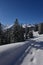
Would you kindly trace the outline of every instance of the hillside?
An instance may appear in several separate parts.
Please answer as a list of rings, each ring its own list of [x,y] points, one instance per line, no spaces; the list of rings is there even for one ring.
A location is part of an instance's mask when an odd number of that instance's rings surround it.
[[[38,32],[34,32],[33,30],[34,38],[28,40],[28,41],[16,43],[14,45],[14,43],[0,46],[0,65],[43,65],[43,34],[41,35],[38,34]]]

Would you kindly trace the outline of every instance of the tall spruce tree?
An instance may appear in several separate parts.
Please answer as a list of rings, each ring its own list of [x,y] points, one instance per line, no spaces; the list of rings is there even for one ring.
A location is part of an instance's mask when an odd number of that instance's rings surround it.
[[[4,44],[3,43],[3,33],[1,23],[0,24],[0,45]]]
[[[13,33],[14,37],[14,42],[18,42],[19,40],[18,36],[19,34],[19,25],[18,20],[17,18],[14,24],[14,29]]]
[[[23,40],[23,36],[24,36],[22,31],[22,27],[20,25],[18,21],[18,20],[17,18],[14,24],[14,33],[13,31],[14,37],[14,42],[19,42]]]

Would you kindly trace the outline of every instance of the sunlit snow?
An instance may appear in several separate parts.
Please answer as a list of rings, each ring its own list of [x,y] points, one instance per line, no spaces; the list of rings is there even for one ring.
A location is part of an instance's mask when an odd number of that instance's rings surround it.
[[[6,45],[4,45],[0,46],[0,65],[43,65],[43,34],[41,35],[38,34],[38,32],[34,32],[33,30],[34,38],[29,39],[29,40],[24,42],[14,43]]]

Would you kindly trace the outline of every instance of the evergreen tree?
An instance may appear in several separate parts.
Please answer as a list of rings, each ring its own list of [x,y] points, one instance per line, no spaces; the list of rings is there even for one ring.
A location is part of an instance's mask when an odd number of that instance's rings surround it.
[[[9,44],[10,42],[10,33],[11,33],[9,29],[7,29],[5,37],[5,44]]]
[[[14,24],[14,29],[13,33],[14,37],[14,42],[20,41],[18,39],[19,29],[19,25],[18,20],[17,18]]]
[[[35,28],[34,31],[38,31],[38,24],[35,24]]]
[[[20,28],[21,26],[20,30],[20,34],[21,36],[20,37],[21,41],[24,41],[24,30],[21,24]]]
[[[0,24],[0,45],[3,44],[3,33],[1,23]]]
[[[22,28],[19,23],[17,18],[14,25],[14,30],[13,35],[14,33],[14,42],[18,42],[22,41],[23,37],[24,36],[22,32],[23,32],[22,29]]]
[[[25,30],[26,36],[26,40],[27,38],[27,24]]]

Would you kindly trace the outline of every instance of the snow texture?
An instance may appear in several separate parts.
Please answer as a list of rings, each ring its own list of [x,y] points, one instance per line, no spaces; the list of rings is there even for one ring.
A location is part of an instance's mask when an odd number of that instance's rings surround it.
[[[4,45],[0,46],[0,65],[12,65],[16,63],[16,62],[19,58],[24,52],[27,48],[29,44],[28,45],[28,41],[24,41],[26,42],[14,43],[6,45]]]
[[[33,30],[34,38],[29,39],[29,40],[24,42],[14,43],[6,45],[4,45],[0,46],[0,65],[43,65],[43,34],[41,35],[38,34],[38,32],[34,32]]]
[[[25,57],[22,63],[20,64],[23,65],[43,65],[43,34],[41,35],[38,34],[38,32],[34,32],[33,30],[34,38],[30,40],[34,41],[33,42],[32,44],[31,42],[31,48],[29,52]]]

